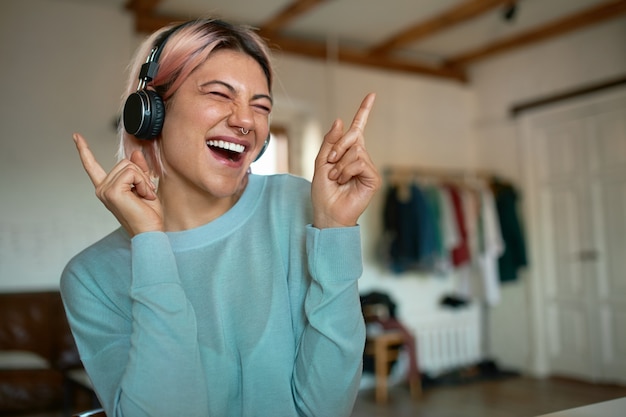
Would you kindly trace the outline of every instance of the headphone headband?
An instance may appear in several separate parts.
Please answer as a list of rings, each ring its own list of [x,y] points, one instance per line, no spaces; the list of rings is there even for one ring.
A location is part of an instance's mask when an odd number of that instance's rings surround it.
[[[137,90],[143,89],[147,83],[153,80],[158,70],[159,64],[159,59],[163,49],[169,37],[181,28],[190,22],[186,22],[175,26],[166,31],[159,36],[149,54],[145,63],[141,67],[139,74],[140,85],[138,86]]]

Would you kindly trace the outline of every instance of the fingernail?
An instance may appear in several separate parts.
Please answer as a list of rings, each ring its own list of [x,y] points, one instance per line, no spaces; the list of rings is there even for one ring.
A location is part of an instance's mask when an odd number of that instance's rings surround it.
[[[329,173],[329,177],[331,180],[335,180],[338,176],[338,170],[335,168],[333,168]]]
[[[328,160],[330,162],[335,162],[335,160],[337,156],[337,152],[333,150],[329,155]]]

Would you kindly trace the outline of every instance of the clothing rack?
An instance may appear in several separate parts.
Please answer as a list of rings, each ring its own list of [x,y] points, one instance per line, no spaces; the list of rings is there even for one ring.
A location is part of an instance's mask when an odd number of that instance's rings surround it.
[[[438,184],[442,184],[451,183],[459,187],[476,186],[478,182],[487,186],[498,177],[496,174],[485,170],[475,169],[456,169],[409,166],[389,166],[384,169],[383,174],[385,180],[389,185],[400,186],[407,186],[419,182],[426,181],[424,182],[432,181]],[[481,337],[482,341],[482,350],[485,360],[489,359],[491,353],[489,339],[490,307],[484,299],[481,303],[482,317],[482,332]]]

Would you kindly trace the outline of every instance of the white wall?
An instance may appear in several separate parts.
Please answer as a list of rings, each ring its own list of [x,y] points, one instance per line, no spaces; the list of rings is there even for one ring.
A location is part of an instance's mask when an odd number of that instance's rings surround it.
[[[476,136],[477,163],[486,169],[492,170],[520,185],[523,215],[528,222],[528,207],[524,204],[526,171],[522,157],[519,130],[515,120],[509,116],[509,111],[514,105],[626,75],[626,18],[621,18],[534,46],[496,57],[476,65],[471,73],[472,87],[476,94],[477,103]],[[524,369],[529,369],[538,374],[543,374],[541,352],[543,343],[540,322],[542,318],[537,313],[539,309],[536,287],[541,284],[541,277],[533,274],[532,261],[532,248],[529,248],[530,265],[519,282],[503,286],[502,303],[491,311],[491,346],[503,363]]]
[[[124,12],[110,7],[66,1],[26,0],[12,0],[2,2],[0,17],[0,55],[2,59],[0,86],[3,96],[3,110],[0,115],[0,289],[4,291],[57,288],[60,271],[71,255],[115,225],[112,218],[94,197],[93,188],[82,172],[71,138],[72,132],[79,131],[85,134],[103,164],[110,167],[114,161],[115,135],[112,127],[117,111],[124,71],[130,56],[129,40],[132,34],[131,20]]]

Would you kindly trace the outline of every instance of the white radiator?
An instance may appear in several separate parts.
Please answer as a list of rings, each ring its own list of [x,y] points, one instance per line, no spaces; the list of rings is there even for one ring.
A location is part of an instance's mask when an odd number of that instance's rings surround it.
[[[420,372],[432,375],[437,375],[456,368],[475,364],[483,358],[482,351],[481,312],[479,308],[471,307],[455,310],[445,310],[420,318],[418,322],[411,323],[417,341],[418,361]]]

